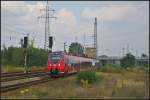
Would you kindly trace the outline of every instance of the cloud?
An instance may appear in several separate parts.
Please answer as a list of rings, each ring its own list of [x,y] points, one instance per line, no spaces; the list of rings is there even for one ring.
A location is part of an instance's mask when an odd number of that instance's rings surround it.
[[[52,34],[53,35],[56,37],[56,40],[63,41],[63,43],[65,39],[63,38],[68,37],[68,35],[71,35],[73,38],[75,34],[74,31],[78,28],[77,23],[76,17],[73,11],[69,10],[65,8],[61,8],[60,10],[56,11],[56,15],[57,19],[53,22],[51,20],[51,27],[50,25]],[[70,37],[69,36],[68,41],[69,41]]]
[[[6,33],[6,29],[2,29],[2,34],[4,35],[3,39],[4,37],[9,35],[10,37],[10,31],[11,33],[13,35],[15,35],[15,37],[19,37],[15,40],[18,41],[19,41],[22,36],[23,36],[22,33],[18,32],[19,31],[23,29],[23,31],[25,34],[30,33],[30,36],[33,37],[33,36],[33,32],[35,32],[36,34],[34,34],[35,36],[37,33],[37,32],[40,33],[44,32],[44,26],[43,28],[42,24],[38,24],[37,19],[37,17],[43,14],[44,13],[40,12],[40,9],[43,9],[45,7],[45,3],[39,1],[34,4],[31,4],[24,1],[3,1],[1,2],[1,6],[2,10],[1,8],[2,13],[1,14],[3,15],[1,19],[4,23],[4,24],[2,24],[3,27],[4,25],[5,24],[9,24],[7,26],[5,25],[6,28],[10,29],[10,28],[14,30],[17,30],[15,31],[11,31],[10,30],[7,32]],[[40,38],[42,37],[42,34],[38,34],[39,36],[36,37]],[[40,43],[39,45],[41,45]],[[12,17],[9,17],[10,16]],[[9,25],[11,26],[8,26]],[[19,33],[16,33],[17,32]]]
[[[43,45],[44,41],[44,28],[45,26],[44,21],[46,19],[39,19],[39,24],[37,17],[42,15],[45,16],[45,12],[43,11],[40,12],[40,9],[45,9],[45,3],[39,1],[34,4],[28,3],[24,1],[2,1],[1,6],[2,4],[2,9],[4,13],[3,13],[1,14],[6,15],[2,18],[5,23],[9,22],[8,23],[12,22],[11,24],[15,26],[19,26],[25,30],[27,32],[25,33],[30,33],[30,36],[33,37],[35,37],[32,35],[37,35],[36,38],[38,38],[36,42],[38,43],[36,45]],[[75,14],[71,11],[65,8],[63,8],[56,11],[57,20],[53,23],[51,19],[50,22],[50,29],[52,33],[51,34],[52,36],[59,37],[60,35],[64,36],[68,34],[72,33],[72,31],[76,29],[77,23]],[[15,17],[17,16],[14,16],[10,19],[5,13],[10,13],[10,16],[12,13],[19,16]],[[63,41],[65,39],[62,39],[60,37],[59,41]],[[55,47],[58,48],[59,48],[59,46],[57,42],[56,42],[58,46]],[[15,34],[18,36],[19,36],[19,34]],[[6,32],[2,32],[5,33],[6,36]],[[34,32],[35,34],[32,33]],[[16,28],[15,30],[17,30]],[[21,37],[21,34],[20,35]],[[39,42],[40,41],[42,42]]]
[[[75,28],[77,23],[76,22],[76,18],[75,14],[71,11],[70,11],[65,8],[63,8],[59,10],[56,14],[57,18],[58,16],[57,25],[63,25],[64,27],[64,25],[70,29],[70,30],[74,28],[74,26]]]
[[[29,20],[33,18],[31,17],[36,17],[34,16],[38,17],[36,16],[41,15],[44,13],[39,11],[41,10],[39,9],[43,9],[45,7],[45,3],[41,2],[40,1],[36,2],[37,3],[33,5],[25,2],[26,1],[2,1],[1,6],[3,11],[4,10],[7,12],[8,11],[17,15],[19,15],[20,18],[21,16],[21,20],[26,22],[30,22],[29,23],[33,21]]]
[[[142,7],[146,5],[145,4],[135,5],[131,4],[127,4],[125,5],[110,5],[102,7],[103,8],[95,9],[86,8],[81,12],[81,16],[86,18],[97,17],[100,19],[102,19],[104,21],[111,21],[122,20],[127,18],[131,18],[131,16],[134,16],[135,18],[135,14],[138,15],[140,15],[138,11],[140,10],[138,9]]]
[[[23,13],[28,12],[35,12],[35,9],[40,9],[45,8],[45,5],[46,3],[38,1],[37,0],[36,4],[32,5],[34,4],[30,4],[24,1],[1,1],[1,5],[2,9],[8,10],[13,12],[17,12],[15,13],[20,12],[25,12]]]
[[[23,1],[16,1],[18,2],[14,1],[1,1],[1,5],[2,9],[9,10],[9,11],[18,13],[27,12],[27,10],[25,8],[26,5],[23,5],[26,3]]]
[[[93,38],[90,36],[93,35],[94,24],[94,17],[97,16],[98,18],[98,45],[99,55],[106,51],[105,49],[110,49],[111,54],[117,55],[121,48],[128,42],[134,46],[141,51],[147,51],[148,41],[149,32],[148,27],[149,17],[149,9],[148,11],[149,6],[144,6],[149,4],[147,3],[126,3],[128,4],[120,3],[122,4],[110,3],[104,5],[99,1],[99,8],[90,6],[83,5],[83,7],[89,7],[84,9],[80,8],[78,14],[77,12],[76,6],[72,5],[71,9],[67,6],[63,5],[63,8],[60,8],[56,5],[56,9],[58,7],[58,11],[57,9],[55,15],[57,18],[57,20],[50,20],[50,27],[51,35],[55,37],[53,49],[56,50],[63,50],[63,42],[67,42],[67,48],[69,47],[70,43],[75,41],[75,36],[79,37],[78,38],[78,42],[83,43],[83,34],[86,34],[86,44],[91,45],[93,42]],[[44,37],[45,33],[44,31],[45,23],[44,25],[45,19],[37,19],[38,16],[44,15],[44,11],[40,11],[40,9],[45,8],[45,3],[40,1],[34,3],[22,1],[1,1],[1,14],[2,14],[1,18],[2,22],[7,24],[11,24],[12,27],[2,24],[2,42],[5,42],[8,47],[12,44],[15,46],[18,45],[21,36],[20,32],[23,28],[26,33],[30,33],[29,39],[35,38],[35,46],[42,48],[44,47]],[[9,43],[9,36],[14,36],[15,43]],[[13,29],[19,33],[7,31],[4,27]],[[11,15],[13,13],[19,16]],[[81,11],[81,18],[79,12]],[[100,22],[100,20],[104,21],[106,22]],[[22,29],[18,29],[19,26]],[[145,30],[148,30],[146,33]],[[142,49],[140,50],[140,48],[144,48]]]
[[[51,21],[51,33],[52,31],[51,35],[55,37],[54,46],[53,45],[53,50],[62,50],[63,48],[63,43],[66,42],[67,42],[67,44],[72,41],[73,41],[72,38],[73,38],[75,34],[74,32],[77,28],[78,27],[77,24],[77,20],[75,15],[74,12],[66,8],[62,8],[58,10],[55,15],[58,18],[54,21],[55,22]]]

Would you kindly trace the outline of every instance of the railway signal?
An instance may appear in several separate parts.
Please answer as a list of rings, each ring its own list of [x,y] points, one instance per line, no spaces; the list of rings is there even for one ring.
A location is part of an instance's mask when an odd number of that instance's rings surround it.
[[[66,43],[64,43],[64,52],[67,53],[66,48],[67,44],[66,46]]]
[[[51,54],[53,43],[53,37],[51,35],[49,38],[49,51]]]
[[[24,44],[23,45],[23,41],[22,37],[20,41],[21,47],[22,49]]]
[[[28,37],[26,35],[24,38],[24,42],[23,46],[24,50],[24,63],[25,71],[23,72],[27,73],[27,49],[28,41]]]
[[[23,47],[26,48],[27,48],[28,42],[28,37],[26,35],[24,38],[24,43]]]

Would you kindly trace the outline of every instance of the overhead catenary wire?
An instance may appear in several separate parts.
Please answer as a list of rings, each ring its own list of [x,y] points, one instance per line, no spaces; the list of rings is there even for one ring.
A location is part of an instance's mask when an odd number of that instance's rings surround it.
[[[50,30],[50,26],[49,23],[50,25],[49,21],[50,22],[49,18],[51,18],[52,20],[52,18],[56,19],[56,17],[52,15],[49,15],[49,11],[52,11],[52,14],[54,14],[55,10],[51,8],[49,8],[49,5],[48,0],[45,7],[45,9],[43,9],[45,12],[45,16],[40,16],[37,18],[45,18],[45,35],[44,48],[46,50],[48,50],[48,39],[50,35],[51,37]]]
[[[16,28],[16,26],[5,23],[0,23],[3,25],[7,26],[7,27],[19,30],[22,30],[19,32],[23,31],[23,33],[24,33],[28,32],[26,30],[21,28],[17,26]]]
[[[6,29],[8,29],[4,31],[8,31],[16,33],[23,35],[27,34],[24,32],[19,31],[11,28],[9,27],[10,28],[7,27],[3,27]]]
[[[19,24],[18,25],[11,23],[14,25],[12,25],[8,23],[1,23],[2,27],[1,25],[2,31],[1,29],[2,37],[2,42],[6,41],[4,42],[7,44],[9,44],[10,40],[12,43],[12,41],[16,41],[20,40],[20,39],[22,36],[23,35],[27,35],[27,33],[31,33],[28,29],[24,29],[23,27],[18,26]],[[2,8],[1,12],[2,16],[2,18],[1,18],[3,22],[9,22],[7,21],[9,18],[13,19],[17,17],[17,18],[23,16],[18,13],[14,13],[14,11],[12,11],[5,9]],[[12,17],[5,17],[6,15],[10,15]],[[7,7],[7,5],[5,6],[4,4],[3,6]],[[26,23],[28,22],[24,22],[22,24]],[[38,35],[40,34],[36,34],[36,37]],[[35,39],[35,36],[32,36],[32,38],[34,37]],[[12,44],[15,45],[15,43]],[[17,6],[12,6],[15,7]],[[5,34],[8,33],[10,34]],[[34,35],[35,35],[35,34],[31,34]],[[22,7],[21,5],[20,7]],[[18,38],[19,36],[20,38]]]
[[[17,27],[6,23],[2,23],[2,31],[4,27],[4,29],[7,29],[3,31],[8,31],[8,30],[12,32],[21,34],[26,35],[28,34],[26,33],[33,33],[35,36],[35,33],[37,33],[36,36],[40,34],[36,32],[30,32],[17,26]],[[4,25],[4,26],[3,27],[3,25]],[[5,28],[5,26],[6,26],[6,27]],[[33,37],[33,36],[32,35],[32,37]]]

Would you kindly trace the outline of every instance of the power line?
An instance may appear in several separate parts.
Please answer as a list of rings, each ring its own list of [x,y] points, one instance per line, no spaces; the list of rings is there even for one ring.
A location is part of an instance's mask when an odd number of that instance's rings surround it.
[[[8,31],[20,34],[20,33],[24,35],[28,35],[26,34],[30,32],[26,32],[25,29],[23,31],[20,27],[20,30],[19,27],[15,27],[9,24],[3,23],[1,24],[6,24],[4,25],[8,27],[7,28],[5,27],[3,28],[8,29],[3,31]],[[38,35],[41,35],[39,34],[34,35],[36,34],[33,32],[32,36],[33,34],[34,36],[31,37],[34,38]],[[17,29],[17,30],[16,31],[16,29]],[[18,31],[19,30],[21,31]],[[37,33],[37,32],[36,31],[36,33]]]
[[[21,15],[14,13],[10,11],[6,11],[9,13],[7,14],[11,14],[16,17],[21,16]],[[4,14],[4,12],[5,11],[1,10],[2,11],[1,14]],[[3,18],[5,18],[4,16]],[[7,16],[7,18],[8,18],[8,17]]]
[[[56,20],[56,17],[51,15],[50,17],[49,12],[50,11],[52,11],[54,15],[55,10],[51,8],[49,8],[49,5],[47,0],[46,9],[40,9],[45,11],[45,16],[40,16],[37,18],[45,18],[45,36],[44,49],[47,50],[48,44],[48,39],[50,35],[50,30],[49,25],[50,27],[49,22],[49,18],[52,18],[50,19],[55,18]]]
[[[22,15],[15,13],[11,11],[7,10],[8,15],[9,14],[12,14],[15,18],[18,17],[22,16]],[[7,16],[8,17],[4,17],[2,16],[5,12],[2,10],[1,9],[1,14],[2,17],[0,18],[10,18]],[[30,24],[26,22],[26,21],[22,22],[28,24]],[[11,18],[13,17],[11,16],[10,16]]]
[[[9,27],[5,27],[3,28],[7,29],[7,32],[9,29],[10,32],[19,33],[20,35],[20,33],[24,35],[27,34],[25,32],[17,31],[13,29],[7,28]],[[5,31],[6,31],[6,30],[5,29]]]
[[[20,30],[26,32],[26,30],[21,28],[17,26],[17,28],[15,25],[15,27],[12,25],[4,23],[0,23],[11,28],[16,28],[14,29]]]
[[[64,51],[66,54],[66,46],[67,46],[65,41],[64,44]]]

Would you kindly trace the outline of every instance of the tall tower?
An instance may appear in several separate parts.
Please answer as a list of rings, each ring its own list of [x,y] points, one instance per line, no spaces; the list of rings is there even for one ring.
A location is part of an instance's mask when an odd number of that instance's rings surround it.
[[[45,22],[45,36],[44,49],[47,50],[48,43],[48,39],[46,38],[50,37],[47,35],[51,34],[48,32],[50,32],[49,27],[49,20],[48,16],[49,18],[49,13],[48,8],[49,10],[48,2],[47,0],[46,8],[45,17],[46,15]]]
[[[94,29],[94,48],[96,51],[96,59],[98,56],[98,52],[97,48],[98,50],[97,45],[97,18],[95,16]]]
[[[85,41],[86,37],[84,33],[83,37],[83,41],[84,53],[85,55],[85,49],[86,49],[85,45]]]
[[[41,16],[37,18],[45,18],[45,35],[44,48],[46,50],[48,50],[48,43],[50,42],[48,42],[50,34],[50,25],[49,20],[50,22],[49,18],[52,18],[50,19],[55,18],[56,19],[55,15],[54,17],[53,15],[55,11],[55,10],[49,7],[49,5],[48,0],[45,8],[46,9],[40,9],[45,11],[45,16]],[[49,13],[51,10],[52,14],[50,15]]]

